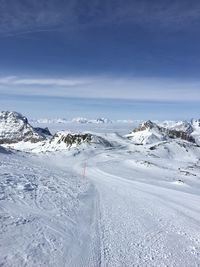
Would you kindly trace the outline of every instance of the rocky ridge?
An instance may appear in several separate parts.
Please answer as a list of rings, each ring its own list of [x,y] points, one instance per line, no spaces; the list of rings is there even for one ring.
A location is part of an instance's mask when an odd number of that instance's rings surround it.
[[[101,145],[105,147],[111,147],[112,145],[110,142],[103,138],[97,135],[89,133],[76,133],[61,131],[62,132],[57,132],[52,138],[50,141],[50,144],[64,145],[62,146],[67,147],[79,146],[82,144],[87,144],[92,145],[90,144],[97,145]]]

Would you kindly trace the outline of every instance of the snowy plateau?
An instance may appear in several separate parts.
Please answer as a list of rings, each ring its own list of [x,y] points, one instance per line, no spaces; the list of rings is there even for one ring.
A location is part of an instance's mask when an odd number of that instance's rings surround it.
[[[129,121],[119,122],[111,122],[107,119],[100,123],[83,123],[83,119],[78,119],[79,122],[59,123],[59,128],[54,121],[37,121],[29,123],[27,118],[17,112],[1,111],[0,116],[0,266],[69,267],[102,267],[151,266],[187,266],[191,267],[200,266],[200,120],[196,119],[189,121],[167,121],[161,122],[147,121],[139,123]]]

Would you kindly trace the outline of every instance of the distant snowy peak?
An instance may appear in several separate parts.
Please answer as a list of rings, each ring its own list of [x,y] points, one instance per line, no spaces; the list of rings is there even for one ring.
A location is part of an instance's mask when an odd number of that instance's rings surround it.
[[[150,144],[166,140],[166,136],[160,130],[158,125],[149,120],[145,122],[143,122],[137,127],[129,134],[125,137],[127,137],[133,141],[138,144]]]
[[[88,119],[80,117],[76,117],[78,118],[74,118],[73,117],[72,122],[77,123],[88,123]]]
[[[80,123],[85,124],[89,123],[104,124],[112,123],[111,119],[105,118],[89,119],[81,117],[76,117],[78,118],[74,118],[71,120],[63,119],[65,118],[50,119],[42,118],[44,119],[31,120],[32,123],[37,124],[64,124],[72,122],[75,123]]]
[[[171,123],[165,122],[159,125],[149,120],[147,121],[142,123],[130,133],[127,137],[132,140],[136,143],[141,144],[150,144],[170,139],[176,139],[176,138],[195,143],[195,139],[192,135],[193,131],[193,128],[191,124],[185,121],[183,122]]]
[[[158,125],[162,126],[173,132],[172,130],[176,131],[178,133],[183,134],[181,135],[185,138],[181,138],[183,139],[194,142],[199,145],[200,145],[200,119],[193,119],[189,122],[185,121],[171,122],[164,122],[161,124]]]
[[[189,133],[192,133],[193,131],[193,129],[192,124],[186,121],[165,121],[161,123],[158,123],[158,125],[159,127],[171,130],[181,131]]]
[[[105,124],[112,123],[112,121],[110,119],[106,118],[89,119],[85,118],[75,118],[71,120],[73,121],[71,122],[82,123],[92,123],[101,124]]]
[[[67,120],[59,118],[60,119],[38,119],[37,122],[43,124],[41,123],[45,124],[49,124],[56,123],[57,124],[62,123],[66,123],[67,121]]]
[[[10,123],[22,121],[20,122],[24,123],[28,123],[28,121],[26,117],[19,113],[14,111],[10,112],[11,111],[1,111],[0,114],[0,121],[3,122],[4,120],[4,123]]]
[[[139,123],[139,126],[134,129],[133,132],[138,132],[146,130],[150,130],[153,129],[158,130],[159,128],[157,124],[149,120],[144,122],[143,121],[140,125]]]
[[[67,120],[63,118],[62,120],[62,118],[50,119],[44,118],[40,118],[42,119],[33,119],[32,118],[31,123],[46,124],[63,124],[68,122]]]
[[[106,118],[97,118],[96,121],[96,123],[112,123],[112,121],[110,119]]]
[[[21,113],[7,111],[3,111],[1,112],[0,113],[0,144],[11,143],[16,143],[22,141],[29,141],[33,143],[45,140],[46,139],[46,135],[50,135],[49,129],[34,128],[30,125],[26,117],[20,114]]]

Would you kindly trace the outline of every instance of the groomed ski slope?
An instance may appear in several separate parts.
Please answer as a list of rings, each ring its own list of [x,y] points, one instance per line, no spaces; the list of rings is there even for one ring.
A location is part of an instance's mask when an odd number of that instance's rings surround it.
[[[199,212],[199,196],[191,195],[187,193],[178,192],[172,189],[166,189],[137,182],[128,180],[115,175],[108,174],[98,169],[90,169],[89,175],[93,180],[96,186],[99,196],[100,220],[102,247],[101,246],[102,266],[199,266],[200,262],[199,253],[200,245]]]
[[[52,159],[18,153],[11,154],[0,153],[0,201],[0,266],[91,266],[98,266],[99,262],[99,250],[95,248],[99,246],[98,232],[96,229],[96,219],[98,216],[94,214],[94,188],[92,184],[63,167],[58,167],[54,163]]]
[[[148,163],[144,161],[138,150],[138,156],[129,155],[128,156],[123,153],[116,155],[116,151],[110,152],[107,154],[100,154],[95,158],[88,159],[87,176],[94,184],[98,194],[98,207],[100,216],[99,222],[101,245],[101,266],[200,266],[200,209],[199,205],[200,197],[199,195],[200,191],[199,184],[193,184],[193,180],[198,179],[193,171],[193,179],[189,173],[187,179],[182,176],[182,170],[175,167],[183,165],[186,167],[186,162],[172,161],[161,160],[159,167],[153,164],[154,160],[150,159]],[[178,177],[181,181],[176,181]]]
[[[182,151],[173,143],[166,146],[165,152],[161,150],[150,152],[147,148],[139,146],[104,149],[90,149],[40,154],[30,154],[19,152],[8,154],[4,152],[0,154],[1,196],[0,204],[1,220],[0,265],[6,266],[112,266],[200,266],[200,182],[198,152],[192,147],[190,151],[180,158]],[[86,166],[85,175],[83,175],[84,166]]]

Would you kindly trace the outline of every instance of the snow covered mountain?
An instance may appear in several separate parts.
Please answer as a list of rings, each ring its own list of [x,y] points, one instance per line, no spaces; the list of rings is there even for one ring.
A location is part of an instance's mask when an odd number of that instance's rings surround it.
[[[30,125],[26,117],[25,117],[19,113],[15,112],[3,111],[1,112],[0,113],[0,144],[4,144],[15,143],[22,141],[29,141],[32,143],[34,143],[48,139],[46,137],[51,135],[51,134],[47,128],[45,129],[39,128],[35,128]]]
[[[175,122],[165,122],[158,124],[155,123],[149,120],[140,124],[139,126],[134,129],[131,133],[127,135],[127,137],[136,143],[141,144],[149,144],[163,141],[171,139],[180,139],[195,143],[196,141],[197,135],[195,139],[194,134],[195,128],[193,124],[185,121]]]
[[[0,114],[0,144],[3,144],[5,146],[20,150],[41,152],[48,151],[53,151],[66,149],[74,147],[78,147],[82,145],[89,145],[107,147],[112,147],[111,143],[105,139],[97,135],[89,133],[75,133],[67,131],[61,131],[57,132],[53,137],[48,128],[33,127],[29,124],[28,119],[19,113],[15,112],[3,111]]]
[[[75,133],[68,131],[59,131],[53,137],[47,127],[46,129],[31,126],[26,117],[16,112],[0,112],[0,144],[16,144],[12,148],[33,150],[37,147],[36,151],[39,151],[64,149],[72,147],[77,147],[83,144],[88,144],[110,146],[112,141],[110,137],[103,138],[95,134],[87,133]],[[156,123],[149,120],[141,123],[131,133],[126,135],[128,139],[137,144],[152,144],[174,139],[180,139],[195,143],[200,144],[200,120],[191,119],[191,122],[183,121],[173,122],[175,121],[167,121]],[[111,123],[108,119],[99,119],[90,121],[82,118],[77,118],[75,122],[82,123]]]
[[[112,147],[112,144],[108,141],[100,136],[94,135],[96,134],[86,133],[75,133],[63,131],[59,132],[57,132],[46,144],[42,146],[42,150],[45,151],[45,150],[49,151],[62,150],[66,150],[66,149],[79,147],[80,148],[84,148],[88,146],[96,147],[100,147],[104,148],[108,147]]]
[[[127,137],[136,143],[141,144],[149,144],[157,142],[166,140],[166,135],[160,131],[160,129],[158,125],[149,120],[149,121],[144,122],[142,123],[129,134],[125,136]]]

